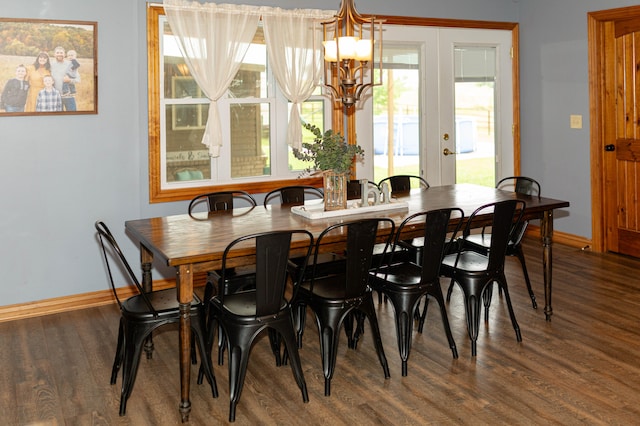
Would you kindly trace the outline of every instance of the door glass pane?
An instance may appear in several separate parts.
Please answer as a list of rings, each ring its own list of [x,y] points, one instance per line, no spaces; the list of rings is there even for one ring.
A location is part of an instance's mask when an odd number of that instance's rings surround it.
[[[383,48],[383,84],[374,88],[374,119],[373,123],[374,145],[374,181],[378,182],[387,176],[401,174],[420,175],[420,156],[421,152],[420,135],[420,91],[419,64],[420,55],[418,46],[402,44],[384,43]]]
[[[455,50],[455,111],[456,171],[456,183],[471,183],[493,187],[495,183],[495,145],[496,47],[464,47],[458,46]]]

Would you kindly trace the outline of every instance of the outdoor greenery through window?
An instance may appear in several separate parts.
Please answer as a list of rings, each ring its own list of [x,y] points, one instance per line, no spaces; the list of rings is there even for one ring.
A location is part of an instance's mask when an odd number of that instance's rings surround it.
[[[270,69],[261,25],[257,30],[252,43],[226,95],[218,101],[223,133],[223,141],[220,156],[216,158],[209,157],[208,148],[201,143],[208,116],[209,101],[201,91],[186,65],[177,41],[173,35],[161,7],[157,7],[155,19],[149,18],[148,25],[156,25],[157,42],[158,118],[154,124],[152,109],[153,100],[150,95],[150,138],[154,137],[153,125],[157,125],[157,142],[150,140],[150,157],[154,155],[159,158],[150,158],[150,177],[158,182],[151,182],[151,199],[162,200],[185,199],[196,193],[226,188],[265,189],[269,181],[280,182],[297,178],[308,165],[294,157],[292,149],[286,144],[286,133],[291,105],[278,88]],[[328,102],[318,87],[312,97],[301,105],[301,119],[323,129],[327,127],[325,119]],[[303,128],[303,142],[313,142],[313,135]],[[256,183],[265,182],[262,186],[255,187]],[[153,172],[154,167],[158,168],[156,177]]]

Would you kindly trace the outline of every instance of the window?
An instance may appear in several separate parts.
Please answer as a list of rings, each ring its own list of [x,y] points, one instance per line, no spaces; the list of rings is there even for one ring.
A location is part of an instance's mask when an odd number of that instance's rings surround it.
[[[284,185],[291,179],[297,183],[314,184],[321,182],[319,178],[298,179],[307,165],[294,158],[291,148],[285,143],[290,104],[280,92],[270,69],[261,26],[259,27],[243,63],[225,96],[218,102],[223,131],[223,146],[219,157],[211,158],[206,147],[201,142],[208,116],[209,100],[204,96],[187,67],[160,6],[148,6],[149,110],[149,152],[150,202],[157,202],[187,199],[206,191],[238,189],[259,193]],[[301,106],[302,119],[326,129],[330,104],[318,88],[312,97]],[[314,137],[304,129],[304,141],[311,141]]]

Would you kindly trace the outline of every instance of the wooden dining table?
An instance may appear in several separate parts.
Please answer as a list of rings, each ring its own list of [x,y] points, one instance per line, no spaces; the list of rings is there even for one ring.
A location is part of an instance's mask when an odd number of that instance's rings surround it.
[[[408,209],[377,212],[317,219],[309,219],[291,212],[290,208],[277,205],[265,207],[240,208],[227,212],[207,212],[125,221],[125,228],[129,236],[139,243],[141,251],[141,265],[143,273],[143,284],[147,290],[152,288],[152,264],[155,260],[175,269],[177,292],[181,315],[179,330],[181,385],[181,401],[179,407],[183,422],[188,420],[191,407],[189,396],[191,359],[190,304],[193,297],[194,275],[221,267],[222,253],[231,241],[246,234],[289,229],[307,229],[316,237],[328,226],[339,222],[367,217],[389,217],[399,224],[410,215],[417,212],[450,207],[460,207],[467,216],[481,205],[511,199],[523,200],[526,204],[524,219],[540,219],[540,226],[543,257],[545,304],[544,312],[546,320],[550,320],[552,313],[551,295],[552,287],[552,243],[554,210],[569,207],[569,201],[526,195],[470,184],[457,184],[413,190],[397,199],[408,202]],[[231,256],[236,265],[250,264],[253,260],[250,252],[240,251]],[[295,251],[296,240],[291,244]]]

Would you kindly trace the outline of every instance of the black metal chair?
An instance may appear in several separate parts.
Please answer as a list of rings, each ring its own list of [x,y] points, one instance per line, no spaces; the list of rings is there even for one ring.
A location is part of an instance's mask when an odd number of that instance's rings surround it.
[[[254,197],[245,191],[237,190],[235,191],[223,191],[207,193],[198,195],[191,200],[188,207],[188,215],[193,216],[194,210],[204,204],[207,208],[209,212],[230,212],[236,207],[242,206],[251,207],[256,207],[257,203]],[[243,289],[243,286],[250,288],[252,284],[246,280],[246,276],[255,274],[255,268],[251,265],[249,266],[235,268],[227,273],[227,281],[225,284],[225,293],[235,292]],[[210,299],[214,293],[214,288],[211,283],[210,271],[209,271],[204,296],[205,301]]]
[[[387,245],[391,240],[395,226],[393,220],[386,218],[377,218],[352,221],[333,225],[324,230],[317,239],[313,259],[310,264],[311,269],[317,264],[315,260],[322,250],[322,245],[336,233],[346,233],[346,267],[344,272],[326,276],[312,276],[309,280],[305,280],[296,288],[292,304],[296,310],[298,322],[298,343],[301,347],[305,323],[306,307],[309,306],[314,312],[319,330],[321,355],[325,380],[325,395],[329,397],[331,390],[331,382],[335,369],[340,328],[344,323],[350,348],[356,348],[358,331],[353,335],[354,316],[363,315],[369,319],[373,338],[379,360],[383,368],[385,378],[390,377],[388,365],[383,348],[369,281],[369,271],[372,267],[373,251],[379,230],[383,225],[389,234],[385,241]]]
[[[210,300],[211,313],[207,343],[207,356],[210,357],[214,334],[213,322],[218,322],[225,334],[228,348],[230,403],[229,421],[234,421],[236,409],[242,390],[251,347],[258,335],[265,330],[269,330],[272,350],[280,350],[280,341],[284,342],[285,350],[298,385],[301,390],[304,402],[308,402],[308,395],[298,352],[291,305],[285,297],[287,282],[287,265],[292,244],[298,248],[305,247],[308,259],[313,245],[313,235],[305,230],[294,230],[252,234],[237,239],[230,243],[223,253],[221,275],[215,274],[214,281],[219,287],[218,294]],[[227,263],[233,260],[229,255],[236,249],[247,250],[255,246],[256,272],[254,289],[225,295],[223,288],[226,274],[229,269]]]
[[[256,207],[257,203],[254,197],[246,191],[238,190],[233,191],[222,191],[199,194],[191,200],[188,207],[188,214],[195,219],[197,219],[195,213],[204,206],[208,212],[223,213],[227,213],[232,211],[237,207]],[[223,291],[227,294],[255,287],[255,265],[248,265],[227,270],[226,279]],[[204,299],[206,303],[217,292],[212,282],[212,271],[208,271],[204,294]],[[224,335],[220,332],[219,351],[218,364],[223,365],[224,339]],[[206,317],[208,317],[209,306],[205,303],[205,307]]]
[[[533,292],[529,276],[527,271],[524,253],[522,247],[522,240],[525,234],[529,222],[524,220],[519,223],[518,228],[513,230],[511,239],[509,241],[507,247],[506,256],[516,256],[520,262],[522,269],[527,289],[534,309],[537,309],[537,304],[534,292]],[[541,193],[540,184],[534,179],[523,176],[512,176],[500,180],[496,186],[499,189],[508,190],[525,195],[541,197]],[[481,233],[468,235],[465,241],[467,247],[485,254],[489,248],[491,240],[491,232],[486,232],[484,227]]]
[[[279,199],[278,203],[284,206],[292,206],[303,205],[306,199],[323,199],[323,193],[321,189],[312,186],[304,185],[295,185],[291,186],[287,186],[275,189],[266,194],[264,200],[263,204],[265,207],[273,202],[277,199]]]
[[[188,214],[191,215],[197,207],[203,204],[207,206],[207,211],[211,212],[216,211],[226,211],[233,210],[237,203],[242,206],[253,207],[257,206],[257,203],[254,197],[246,191],[237,190],[235,191],[221,191],[201,194],[193,198],[190,202],[188,208]]]
[[[397,230],[393,246],[403,246],[408,244],[400,239],[406,230],[410,230],[419,221],[424,222],[424,230],[421,234],[425,243],[420,253],[421,259],[417,262],[404,259],[399,261],[395,261],[395,252],[391,251],[389,263],[372,272],[371,286],[374,290],[384,293],[392,302],[395,313],[396,332],[399,350],[402,363],[402,376],[407,376],[407,365],[412,343],[413,322],[422,297],[427,296],[422,316],[426,316],[429,296],[435,298],[439,305],[445,332],[454,358],[458,358],[457,348],[450,328],[443,295],[439,280],[441,263],[443,258],[446,240],[454,241],[463,220],[458,221],[458,225],[448,238],[449,222],[453,215],[461,219],[465,216],[460,208],[450,208],[417,213],[410,216],[403,221]],[[423,321],[420,317],[420,331],[422,332]]]
[[[509,294],[504,269],[507,244],[522,218],[525,206],[525,202],[518,200],[507,200],[499,202],[487,204],[476,209],[469,217],[464,229],[462,240],[457,253],[445,255],[441,268],[442,275],[452,278],[448,293],[448,298],[454,281],[463,290],[467,325],[469,335],[471,342],[472,355],[475,356],[478,336],[481,306],[484,301],[486,322],[488,318],[488,311],[491,300],[491,292],[494,281],[503,292],[518,343],[522,340],[519,326],[516,320]],[[478,222],[487,220],[479,217],[491,214],[492,239],[488,252],[485,254],[469,249],[464,240],[470,235],[470,230],[479,227]]]
[[[126,415],[126,403],[132,392],[143,346],[147,337],[156,329],[167,324],[178,323],[180,319],[180,312],[175,288],[149,292],[145,293],[141,285],[108,227],[101,221],[97,221],[95,224],[104,257],[109,280],[112,290],[121,312],[116,352],[110,381],[112,385],[116,383],[118,371],[122,368],[122,383],[119,415]],[[217,387],[211,363],[206,354],[204,307],[200,299],[195,295],[190,306],[191,327],[201,355],[201,369],[206,376],[211,386],[213,396],[218,397]],[[119,266],[125,270],[127,277],[139,293],[123,301],[119,297],[109,259],[111,258],[119,262]]]
[[[382,188],[382,184],[387,183],[390,185],[391,195],[396,196],[409,193],[412,188],[412,184],[415,184],[418,188],[428,189],[430,186],[428,182],[423,178],[419,176],[409,175],[393,175],[395,176],[390,176],[383,179],[378,182],[378,187]]]

